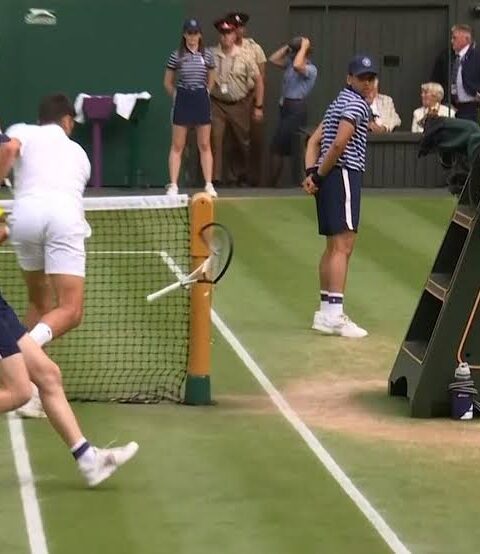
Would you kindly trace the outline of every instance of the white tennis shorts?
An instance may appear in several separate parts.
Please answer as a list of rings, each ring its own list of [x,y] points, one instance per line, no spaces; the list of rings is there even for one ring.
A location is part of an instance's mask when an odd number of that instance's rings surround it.
[[[75,203],[58,199],[48,204],[43,200],[32,197],[14,203],[13,212],[9,218],[10,230],[10,241],[15,251],[19,265],[24,271],[38,271],[42,270],[47,274],[61,274],[85,277],[86,258],[84,241],[91,235],[91,230],[84,216],[83,209],[79,209]]]

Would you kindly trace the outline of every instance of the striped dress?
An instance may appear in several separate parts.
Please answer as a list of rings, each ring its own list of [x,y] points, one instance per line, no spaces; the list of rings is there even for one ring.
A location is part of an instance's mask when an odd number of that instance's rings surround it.
[[[172,52],[167,63],[167,68],[176,72],[176,91],[172,115],[172,124],[180,126],[193,127],[211,124],[211,109],[209,93],[207,88],[208,82],[208,72],[216,67],[212,53],[208,50],[193,52],[185,48],[181,53],[177,50]]]
[[[318,164],[320,165],[328,150],[334,141],[337,134],[339,124],[342,119],[346,119],[355,125],[355,131],[345,150],[338,160],[336,166],[341,168],[356,171],[364,172],[366,164],[366,149],[369,117],[370,113],[370,107],[362,96],[349,86],[342,90],[334,101],[329,106],[326,111],[323,121],[323,136],[321,144],[321,150]]]

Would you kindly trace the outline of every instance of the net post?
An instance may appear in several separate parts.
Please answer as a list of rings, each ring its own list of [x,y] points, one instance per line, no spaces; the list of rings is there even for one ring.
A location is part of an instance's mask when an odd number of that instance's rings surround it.
[[[197,283],[192,286],[190,305],[190,328],[189,351],[185,395],[185,403],[191,405],[208,405],[212,403],[210,381],[211,349],[211,318],[210,314],[211,304],[211,291],[212,285],[208,283]],[[190,243],[191,259],[191,271],[195,269],[208,258],[209,254],[208,248],[201,239],[199,232],[203,226],[213,222],[213,199],[206,193],[198,193],[193,196],[190,211],[190,225],[191,239]]]

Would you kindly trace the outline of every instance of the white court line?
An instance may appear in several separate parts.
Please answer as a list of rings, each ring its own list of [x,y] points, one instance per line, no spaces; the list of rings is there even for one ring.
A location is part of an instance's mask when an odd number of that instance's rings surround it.
[[[19,483],[24,514],[31,554],[48,554],[47,544],[33,477],[30,461],[21,419],[13,413],[8,413],[7,417],[14,460]]]
[[[212,309],[211,313],[213,323],[241,360],[256,379],[282,414],[302,438],[311,450],[331,475],[378,532],[394,553],[399,554],[410,554],[410,552],[367,499],[357,488],[296,412],[272,383],[235,336],[214,310]]]
[[[354,484],[312,432],[272,383],[216,312],[212,308],[211,313],[212,321],[224,338],[230,345],[240,359],[266,392],[281,413],[297,432],[317,458],[372,525],[395,554],[410,554],[410,552],[386,522]],[[180,268],[170,256],[165,253],[165,261],[168,262],[168,266],[180,280],[183,274]]]

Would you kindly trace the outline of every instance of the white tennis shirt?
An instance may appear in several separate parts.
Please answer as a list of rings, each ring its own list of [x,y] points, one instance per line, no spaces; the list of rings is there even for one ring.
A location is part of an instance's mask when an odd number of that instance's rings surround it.
[[[22,123],[11,126],[6,132],[8,136],[19,140],[21,144],[20,155],[17,159],[14,166],[15,188],[15,201],[27,197],[41,197],[47,200],[51,198],[61,202],[68,198],[82,204],[83,193],[90,176],[91,168],[89,160],[85,152],[81,146],[69,138],[61,127],[57,124],[33,125]]]

